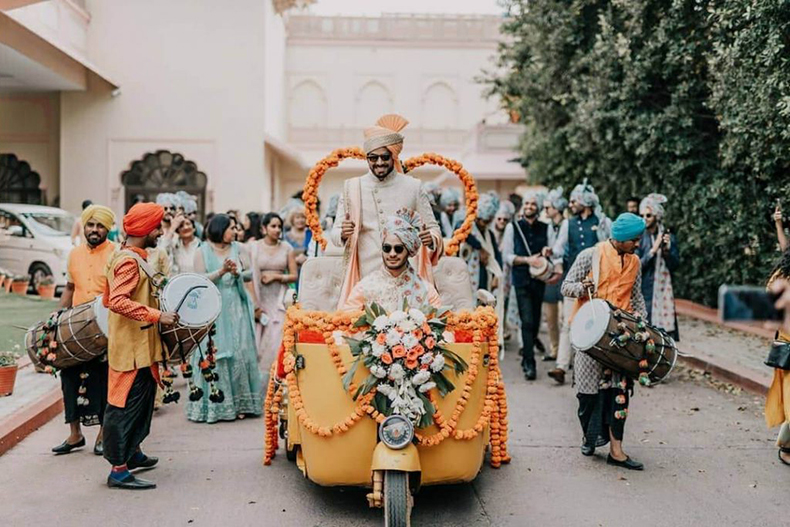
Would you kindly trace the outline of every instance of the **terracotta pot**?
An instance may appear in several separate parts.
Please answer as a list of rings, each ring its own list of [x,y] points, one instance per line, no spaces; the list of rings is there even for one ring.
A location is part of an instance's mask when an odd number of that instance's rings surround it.
[[[6,292],[10,292],[11,290],[12,280],[9,276],[5,279],[4,288]]]
[[[55,296],[56,287],[55,284],[51,284],[47,285],[39,285],[37,289],[38,294],[41,298],[46,299],[53,299]]]
[[[24,296],[27,292],[29,286],[29,282],[25,281],[26,282],[12,282],[11,287],[11,291],[16,294]]]
[[[0,396],[7,396],[12,394],[18,369],[18,365],[16,365],[5,367],[0,367]]]

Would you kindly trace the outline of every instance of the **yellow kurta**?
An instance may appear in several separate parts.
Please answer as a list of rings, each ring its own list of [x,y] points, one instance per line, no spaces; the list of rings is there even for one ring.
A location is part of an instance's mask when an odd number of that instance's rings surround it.
[[[785,422],[790,422],[790,371],[787,371],[775,368],[773,381],[766,397],[765,416],[768,427],[774,427],[780,425]],[[790,343],[790,334],[779,331],[778,341]],[[769,285],[777,278],[778,272],[769,280]]]

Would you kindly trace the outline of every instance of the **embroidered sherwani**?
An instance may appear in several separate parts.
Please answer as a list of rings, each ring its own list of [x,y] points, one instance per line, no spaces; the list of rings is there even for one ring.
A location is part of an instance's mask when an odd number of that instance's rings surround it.
[[[406,270],[397,277],[393,276],[385,269],[379,269],[364,278],[354,287],[342,310],[362,310],[364,306],[376,303],[382,307],[389,313],[403,309],[404,298],[407,300],[409,308],[424,310],[431,307],[441,307],[441,300],[435,288],[421,279],[410,265]]]
[[[355,246],[360,279],[382,268],[381,247],[381,231],[389,217],[404,208],[416,211],[431,233],[434,241],[434,246],[429,255],[431,264],[436,264],[443,248],[441,230],[434,217],[427,191],[423,189],[420,181],[412,177],[393,171],[381,181],[370,172],[360,177],[347,180],[338,204],[337,219],[330,236],[332,243],[340,248],[344,246],[341,236],[341,225],[348,212],[356,225],[356,238],[347,240],[351,247]],[[343,290],[346,292],[340,302],[341,307],[355,283],[345,283],[350,279],[347,272]],[[419,264],[414,266],[422,278],[427,278]],[[357,208],[355,195],[359,197],[359,211]],[[353,203],[347,205],[347,199]]]

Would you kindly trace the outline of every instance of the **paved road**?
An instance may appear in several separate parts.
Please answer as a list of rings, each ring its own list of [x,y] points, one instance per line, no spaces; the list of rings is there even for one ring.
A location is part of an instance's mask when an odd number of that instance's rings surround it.
[[[608,467],[602,454],[586,459],[579,454],[575,399],[570,386],[557,387],[544,377],[529,385],[519,375],[514,353],[505,360],[511,416],[511,465],[495,471],[486,466],[474,484],[425,489],[418,495],[412,523],[417,526],[722,526],[787,526],[787,491],[790,486],[790,468],[778,464],[771,436],[762,422],[760,402],[748,395],[727,393],[679,374],[671,383],[636,393],[626,432],[626,449],[648,467],[642,474]],[[175,526],[362,526],[382,525],[380,511],[367,509],[362,489],[323,489],[303,479],[297,469],[280,455],[271,467],[261,466],[263,423],[260,419],[206,426],[186,422],[181,407],[170,406],[157,414],[145,451],[162,458],[160,466],[146,475],[158,482],[158,490],[138,493],[110,490],[103,486],[108,467],[103,460],[85,451],[54,459],[47,451],[62,440],[66,429],[59,417],[0,458],[0,489],[3,501],[2,526],[56,525],[61,526],[109,525]]]

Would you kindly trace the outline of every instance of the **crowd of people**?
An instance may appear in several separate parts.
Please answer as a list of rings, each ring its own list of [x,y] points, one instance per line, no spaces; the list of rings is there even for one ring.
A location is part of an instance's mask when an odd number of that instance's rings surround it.
[[[86,364],[61,376],[70,435],[54,452],[62,455],[86,444],[80,425],[103,425],[93,449],[113,464],[107,485],[122,488],[151,488],[154,484],[135,477],[129,470],[156,465],[157,459],[143,454],[140,445],[150,429],[163,346],[151,325],[173,326],[179,315],[160,311],[154,297],[154,275],[202,274],[219,289],[223,306],[215,324],[217,382],[225,396],[222,401],[189,400],[185,414],[190,421],[210,423],[262,415],[264,381],[281,345],[287,299],[296,292],[302,264],[325,253],[308,227],[301,195],[294,195],[280,212],[209,213],[201,223],[196,199],[186,194],[160,194],[154,203],[137,202],[127,213],[118,229],[111,209],[86,202],[77,235],[84,241],[70,255],[68,285],[60,303],[65,308],[103,296],[110,313],[109,361]],[[665,223],[667,198],[657,193],[627,200],[624,212],[612,220],[605,215],[593,186],[585,179],[566,195],[563,187],[501,197],[490,191],[479,196],[476,222],[459,252],[467,267],[472,290],[486,290],[495,298],[504,340],[516,343],[525,380],[537,379],[537,359],[556,363],[545,373],[558,384],[564,384],[573,369],[584,455],[591,456],[597,447],[610,444],[609,464],[641,471],[643,465],[624,453],[622,441],[633,381],[605,368],[584,352],[574,352],[570,337],[572,316],[591,298],[601,298],[679,339],[672,280],[680,265],[678,240]],[[404,173],[398,157],[403,145],[403,118],[387,115],[364,133],[369,172],[346,181],[342,193],[331,198],[321,220],[332,245],[346,256],[337,310],[356,310],[374,301],[393,310],[406,298],[413,307],[441,306],[431,270],[443,255],[446,241],[466,218],[460,191],[422,182]],[[779,371],[769,399],[771,424],[784,424],[780,437],[780,460],[789,461],[790,433],[786,411],[790,378]],[[771,279],[779,289],[790,276],[789,255],[777,267]],[[211,379],[195,376],[196,387],[207,393]],[[192,354],[192,371],[201,371],[203,356]],[[775,217],[782,242],[781,213]],[[545,323],[548,343],[539,336]]]

